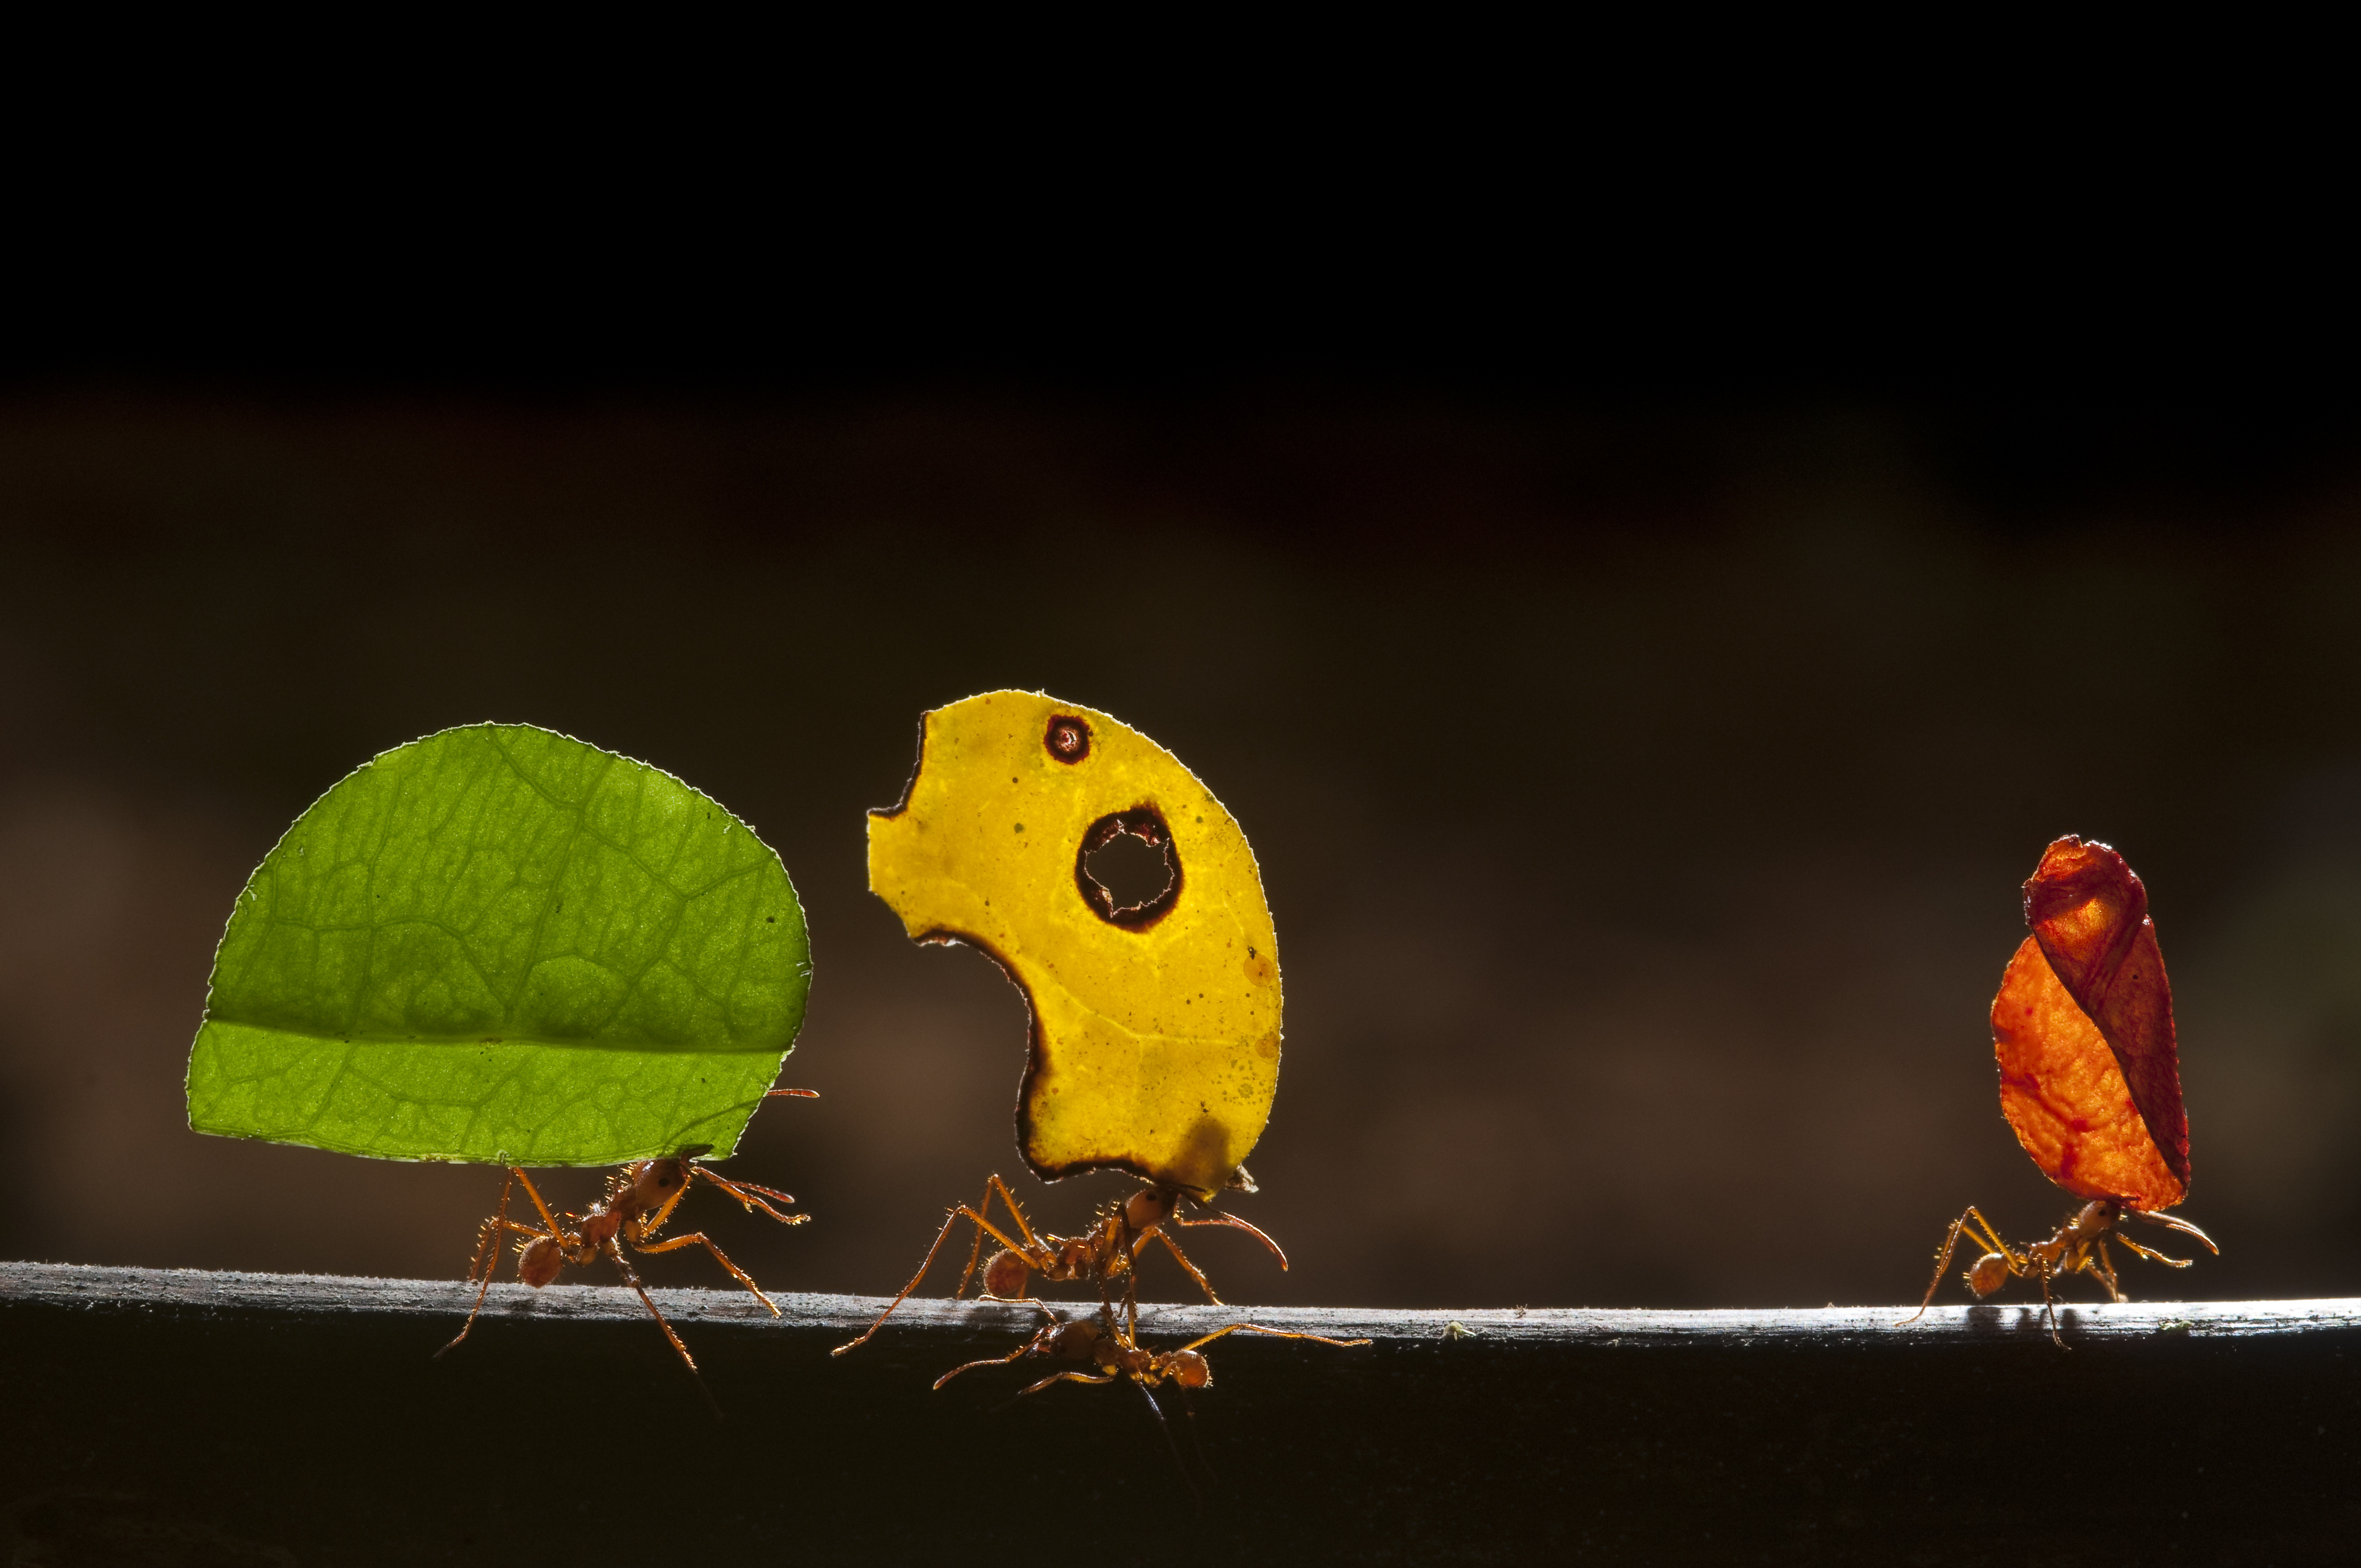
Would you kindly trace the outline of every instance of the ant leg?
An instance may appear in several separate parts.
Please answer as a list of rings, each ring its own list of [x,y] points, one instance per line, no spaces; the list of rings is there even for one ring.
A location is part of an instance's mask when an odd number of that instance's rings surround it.
[[[1217,1305],[1223,1304],[1208,1280],[1181,1250],[1177,1242],[1160,1226],[1148,1236],[1142,1236],[1133,1250],[1135,1260],[1139,1248],[1144,1248],[1150,1239],[1160,1240],[1182,1267],[1205,1293],[1210,1303]]]
[[[2022,1266],[2024,1260],[2004,1242],[1997,1229],[1981,1212],[1975,1206],[1971,1205],[1962,1219],[1972,1217],[1977,1228],[1969,1234],[1977,1237],[1993,1251],[1999,1253]]]
[[[1038,1239],[1004,1180],[995,1174],[988,1179],[986,1198],[978,1207],[988,1210],[990,1194],[996,1190],[1024,1239],[1027,1247],[1038,1247]],[[1013,1250],[1026,1250],[1006,1243]]]
[[[974,1235],[970,1259],[953,1292],[953,1299],[960,1299],[981,1262],[981,1248],[984,1234],[980,1226]],[[988,1212],[993,1190],[998,1179],[995,1176],[989,1179],[977,1205],[979,1212]],[[1021,1229],[1023,1220],[1020,1214],[1019,1221]]]
[[[1934,1272],[1920,1307],[1910,1318],[1900,1321],[1895,1326],[1903,1326],[1918,1320],[1929,1307],[1950,1263],[1960,1234],[1967,1222],[1967,1215],[1963,1214],[1948,1228],[1945,1241],[1939,1247]]]
[[[2136,1255],[2156,1263],[2177,1268],[2191,1267],[2192,1260],[2171,1257],[2136,1242],[2119,1231],[2112,1237]]]
[[[2092,1270],[2108,1288],[2112,1300],[2120,1304],[2127,1299],[2120,1290],[2118,1278],[2106,1245],[2106,1238],[2101,1237],[2096,1244],[2095,1266]],[[2085,1266],[2089,1268],[2092,1260],[2086,1257]]]
[[[1234,1215],[1217,1212],[1206,1218],[1197,1219],[1174,1218],[1170,1223],[1187,1227],[1224,1226],[1246,1231],[1264,1245],[1277,1258],[1283,1272],[1290,1267],[1286,1255],[1277,1242],[1257,1227]]]
[[[965,1211],[980,1226],[971,1249],[971,1256],[952,1296],[960,1299],[980,1264],[982,1245],[986,1231],[1034,1267],[1033,1259],[1039,1250],[1038,1240],[1004,1181],[995,1174],[990,1178],[974,1211]],[[1020,1245],[992,1225],[988,1218],[992,1198],[996,1190],[1024,1242]]]
[[[1116,1374],[1095,1375],[1069,1371],[1056,1374],[1021,1390],[1020,1396],[1037,1393],[1060,1381],[1069,1381],[1097,1386],[1111,1383],[1116,1380]]]
[[[916,1290],[933,1263],[942,1245],[961,1217],[972,1219],[982,1231],[988,1231],[1014,1251],[1024,1252],[974,1211],[963,1205],[952,1210],[917,1271],[879,1317],[855,1340],[835,1348],[830,1354],[840,1355],[863,1343],[873,1335],[895,1309]],[[979,1235],[977,1248],[980,1252],[981,1239]]]
[[[2172,1215],[2131,1209],[2130,1213],[2145,1222],[2173,1232],[2191,1236],[2218,1256],[2220,1249],[2202,1230],[2191,1223]]]
[[[1118,1321],[1114,1301],[1108,1290],[1106,1277],[1103,1272],[1098,1281],[1102,1299],[1102,1321],[1107,1323],[1111,1331],[1122,1330],[1136,1343],[1137,1329],[1137,1269],[1126,1268],[1124,1275],[1123,1319]]]
[[[655,1244],[634,1243],[634,1249],[645,1255],[662,1254],[694,1245],[702,1245],[726,1270],[752,1293],[776,1317],[782,1314],[767,1295],[714,1244],[701,1233],[691,1234]]]
[[[1039,1241],[1007,1186],[995,1173],[990,1178],[975,1209],[979,1225],[989,1229],[988,1216],[993,1194],[997,1191],[1018,1233],[1025,1239],[1022,1246],[1011,1241],[995,1230],[992,1234],[1009,1249],[1030,1261],[1040,1249]],[[980,1264],[983,1232],[980,1229],[975,1238],[968,1265],[954,1293],[954,1299],[960,1297]]]
[[[774,1098],[789,1097],[817,1099],[820,1097],[818,1091],[799,1089],[779,1089],[766,1091],[763,1098]]]
[[[510,1167],[511,1174],[523,1185],[552,1234],[559,1234],[563,1229],[524,1169],[517,1167]]]
[[[479,1267],[482,1277],[477,1299],[466,1321],[457,1334],[434,1354],[435,1360],[465,1340],[480,1312],[498,1266],[499,1256],[498,1242],[506,1233],[506,1212],[514,1184],[514,1174],[511,1173],[505,1179],[495,1216],[480,1225],[478,1249],[469,1267],[467,1280],[475,1283]]]
[[[2070,1349],[2062,1339],[2057,1325],[2050,1285],[2050,1267],[2045,1261],[2037,1264],[2036,1272],[2043,1294],[2045,1321],[2053,1342],[2062,1350]]]
[[[976,1360],[954,1368],[945,1374],[931,1387],[938,1392],[952,1379],[967,1371],[985,1366],[1006,1365],[1031,1354],[1039,1354],[1048,1338],[1062,1324],[1054,1312],[1045,1306],[1041,1309],[1049,1321],[1021,1346],[1004,1356]]]
[[[953,1368],[943,1375],[931,1387],[938,1392],[955,1377],[968,1371],[983,1367],[1006,1365],[1035,1353],[1036,1341],[1029,1341],[1002,1357],[978,1359]]]
[[[684,1343],[657,1307],[641,1279],[631,1267],[611,1239],[607,1245],[608,1254],[616,1264],[625,1281],[639,1296],[692,1375],[697,1372],[697,1365]]]
[[[1918,1320],[1929,1307],[1952,1258],[1958,1242],[1963,1232],[2008,1259],[2011,1273],[2024,1272],[2024,1261],[2001,1240],[1996,1231],[1972,1203],[1951,1225],[1938,1252],[1936,1266],[1926,1294],[1917,1311],[1894,1326],[1902,1326]],[[1971,1218],[1979,1230],[1968,1230]]]
[[[1306,1332],[1281,1331],[1248,1322],[1235,1323],[1197,1339],[1180,1348],[1185,1351],[1193,1351],[1205,1344],[1235,1332],[1248,1332],[1273,1337],[1309,1341],[1341,1348],[1365,1346],[1372,1343],[1369,1339],[1340,1340]]]

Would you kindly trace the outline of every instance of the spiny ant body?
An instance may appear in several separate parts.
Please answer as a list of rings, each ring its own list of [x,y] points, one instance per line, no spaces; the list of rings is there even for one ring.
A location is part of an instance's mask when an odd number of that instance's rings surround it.
[[[751,1212],[758,1211],[783,1224],[804,1223],[809,1216],[782,1212],[771,1201],[792,1204],[793,1196],[769,1188],[730,1180],[682,1156],[636,1161],[608,1178],[605,1193],[586,1213],[557,1217],[522,1168],[511,1167],[496,1213],[483,1224],[467,1279],[478,1283],[478,1294],[467,1323],[437,1356],[464,1342],[482,1307],[498,1264],[500,1240],[511,1234],[527,1238],[519,1248],[518,1277],[538,1289],[554,1282],[566,1266],[587,1265],[603,1255],[610,1260],[647,1308],[692,1374],[697,1365],[625,1256],[624,1247],[647,1255],[701,1245],[776,1317],[778,1309],[748,1275],[701,1233],[654,1240],[695,1179],[700,1178],[728,1192]],[[507,1218],[511,1195],[522,1182],[544,1223],[538,1227]]]
[[[1165,1438],[1178,1473],[1193,1496],[1198,1491],[1153,1389],[1163,1382],[1177,1385],[1186,1408],[1189,1391],[1212,1386],[1212,1365],[1200,1348],[1230,1333],[1243,1332],[1312,1342],[1344,1348],[1367,1345],[1368,1339],[1340,1340],[1244,1322],[1233,1323],[1173,1350],[1155,1352],[1137,1344],[1133,1329],[1104,1306],[1098,1319],[1061,1318],[1045,1304],[1037,1303],[1045,1322],[1027,1341],[1007,1354],[967,1363],[944,1374],[932,1387],[939,1391],[965,1372],[1033,1358],[1083,1364],[1089,1370],[1062,1369],[1021,1388],[1018,1397],[1034,1394],[1064,1381],[1100,1386],[1126,1380],[1140,1391]],[[1195,1443],[1193,1412],[1191,1409],[1192,1447]]]
[[[1187,1390],[1210,1387],[1213,1370],[1199,1348],[1233,1332],[1245,1332],[1345,1348],[1367,1345],[1368,1339],[1339,1340],[1305,1332],[1283,1331],[1248,1322],[1233,1323],[1171,1351],[1152,1352],[1137,1344],[1133,1332],[1121,1320],[1103,1315],[1103,1321],[1084,1318],[1064,1319],[1043,1304],[1044,1324],[1027,1343],[1006,1355],[971,1362],[944,1374],[933,1386],[938,1390],[963,1373],[983,1366],[1003,1365],[1031,1357],[1088,1363],[1092,1371],[1060,1370],[1019,1391],[1030,1395],[1063,1380],[1101,1386],[1126,1377],[1148,1388],[1168,1380]]]
[[[2202,1230],[2183,1220],[2104,1199],[2085,1203],[2048,1239],[2013,1249],[1972,1204],[1951,1224],[1938,1253],[1934,1274],[1918,1312],[1904,1321],[1915,1321],[1931,1303],[1963,1232],[1988,1248],[1961,1276],[1978,1299],[1991,1295],[2011,1277],[2036,1277],[2042,1290],[2046,1321],[2054,1342],[2065,1348],[2056,1325],[2050,1282],[2084,1272],[2098,1279],[2114,1301],[2125,1301],[2108,1245],[2111,1239],[2138,1255],[2176,1269],[2191,1266],[2191,1260],[2172,1258],[2132,1240],[2120,1227],[2128,1216],[2194,1238],[2218,1255],[2219,1249]]]
[[[1170,1228],[1218,1226],[1243,1230],[1263,1243],[1286,1268],[1285,1254],[1270,1237],[1250,1223],[1227,1214],[1185,1219],[1178,1212],[1184,1194],[1179,1187],[1159,1183],[1144,1186],[1121,1202],[1105,1205],[1088,1230],[1071,1238],[1033,1230],[1005,1182],[994,1174],[977,1204],[953,1207],[917,1273],[862,1334],[834,1351],[839,1355],[865,1343],[918,1287],[957,1224],[964,1218],[976,1227],[974,1245],[953,1299],[961,1298],[982,1261],[984,1295],[1001,1299],[1024,1299],[1034,1273],[1052,1282],[1090,1284],[1098,1287],[1103,1312],[1113,1313],[1112,1286],[1119,1280],[1133,1331],[1137,1324],[1136,1263],[1151,1241],[1160,1241],[1213,1305],[1221,1304],[1218,1296],[1170,1233]],[[1013,1235],[988,1217],[996,1193],[1012,1221]],[[1003,1249],[983,1260],[982,1245],[988,1234]]]

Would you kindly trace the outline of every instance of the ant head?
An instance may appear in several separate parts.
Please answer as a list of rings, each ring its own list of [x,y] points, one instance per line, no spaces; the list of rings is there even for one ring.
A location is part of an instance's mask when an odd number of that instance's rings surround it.
[[[555,1280],[565,1266],[565,1258],[556,1237],[543,1234],[526,1245],[521,1251],[519,1262],[519,1277],[524,1283],[536,1288],[545,1287]]]
[[[2119,1216],[2118,1206],[2111,1201],[2098,1200],[2088,1203],[2078,1212],[2072,1223],[2073,1228],[2086,1234],[2103,1232],[2113,1227]]]
[[[1166,1358],[1166,1373],[1184,1388],[1202,1388],[1209,1386],[1212,1380],[1210,1363],[1201,1353],[1188,1350],[1171,1352]]]
[[[1021,1298],[1025,1291],[1030,1267],[1022,1256],[1011,1251],[1002,1250],[994,1254],[986,1263],[983,1273],[983,1288],[989,1296],[1009,1299]]]
[[[625,1169],[624,1176],[629,1182],[627,1209],[634,1213],[657,1208],[673,1197],[688,1179],[688,1169],[685,1160],[677,1157],[642,1161]]]
[[[1133,1194],[1125,1205],[1125,1216],[1127,1226],[1135,1233],[1144,1233],[1152,1229],[1170,1216],[1178,1202],[1178,1193],[1170,1188],[1159,1185],[1147,1187]]]
[[[2011,1272],[2008,1259],[2001,1253],[1985,1253],[1966,1272],[1965,1278],[1971,1288],[1980,1298],[1990,1295],[2004,1284]]]

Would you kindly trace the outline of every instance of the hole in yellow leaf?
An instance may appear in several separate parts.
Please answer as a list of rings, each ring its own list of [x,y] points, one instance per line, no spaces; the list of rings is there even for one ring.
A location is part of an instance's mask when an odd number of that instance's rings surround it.
[[[1101,817],[1083,836],[1076,861],[1076,880],[1085,900],[1103,920],[1137,930],[1153,924],[1172,907],[1180,893],[1181,871],[1168,826],[1151,806]]]

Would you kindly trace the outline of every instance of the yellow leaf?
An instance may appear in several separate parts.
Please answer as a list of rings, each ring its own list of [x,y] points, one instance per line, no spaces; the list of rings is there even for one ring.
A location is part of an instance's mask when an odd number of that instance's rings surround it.
[[[1233,1177],[1267,1124],[1279,1067],[1281,993],[1272,924],[1250,846],[1229,813],[1168,751],[1104,714],[1035,693],[1000,690],[927,713],[918,765],[901,805],[870,817],[869,882],[917,941],[966,941],[994,958],[1028,999],[1032,1049],[1018,1111],[1022,1153],[1045,1179],[1114,1167],[1209,1198]],[[1089,852],[1125,830],[1165,850],[1172,884],[1141,906],[1118,909],[1084,867]]]

